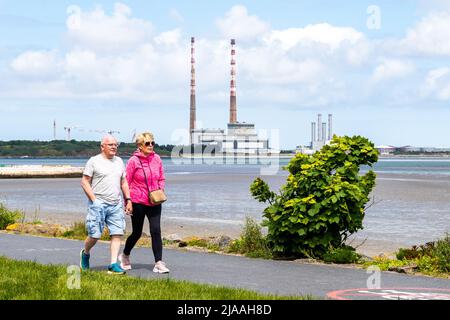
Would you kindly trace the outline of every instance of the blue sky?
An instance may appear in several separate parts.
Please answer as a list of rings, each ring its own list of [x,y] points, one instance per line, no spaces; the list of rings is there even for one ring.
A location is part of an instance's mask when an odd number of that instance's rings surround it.
[[[129,142],[133,131],[152,131],[160,144],[179,143],[189,123],[190,36],[196,36],[197,84],[197,117],[199,126],[207,128],[225,128],[229,110],[229,38],[237,38],[237,81],[238,121],[253,122],[263,135],[265,131],[284,150],[310,142],[310,122],[316,120],[317,113],[332,113],[334,132],[340,135],[365,135],[376,144],[450,147],[450,33],[450,1],[301,1],[152,1],[0,1],[0,110],[2,117],[0,140],[24,139],[49,140],[53,139],[53,119],[57,124],[57,139],[66,138],[63,126],[78,126],[72,132],[72,137],[79,140],[100,138],[99,130],[119,130],[118,139]]]

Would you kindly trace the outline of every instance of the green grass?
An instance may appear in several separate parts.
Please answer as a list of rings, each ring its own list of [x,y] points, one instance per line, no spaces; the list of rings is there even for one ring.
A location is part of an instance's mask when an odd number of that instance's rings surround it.
[[[17,261],[0,256],[0,300],[118,300],[126,300],[130,299],[143,300],[228,300],[297,300],[314,299],[310,296],[286,296],[266,295],[246,290],[207,285],[196,284],[185,281],[173,280],[169,278],[154,280],[141,279],[124,275],[110,275],[105,272],[91,271],[81,273],[80,284],[80,289],[68,289],[67,282],[73,274],[67,273],[67,266],[59,265],[44,265],[29,261]]]

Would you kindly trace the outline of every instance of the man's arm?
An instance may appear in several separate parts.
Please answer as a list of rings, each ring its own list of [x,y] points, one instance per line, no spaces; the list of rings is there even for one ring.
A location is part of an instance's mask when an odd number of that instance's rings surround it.
[[[132,211],[132,204],[130,196],[129,186],[126,178],[122,176],[121,181],[121,188],[123,193],[125,204],[125,210],[126,214],[131,215]]]
[[[81,181],[81,185],[83,190],[88,198],[93,202],[96,200],[91,184],[92,180],[92,177],[85,175],[84,174]]]

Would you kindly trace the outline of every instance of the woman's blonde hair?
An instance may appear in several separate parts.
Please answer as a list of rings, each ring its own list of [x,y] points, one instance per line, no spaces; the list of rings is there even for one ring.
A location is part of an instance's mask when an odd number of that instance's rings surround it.
[[[139,145],[137,146],[144,144],[145,141],[149,139],[154,140],[154,137],[152,133],[150,132],[145,132],[138,135],[137,134],[136,141],[136,145]]]

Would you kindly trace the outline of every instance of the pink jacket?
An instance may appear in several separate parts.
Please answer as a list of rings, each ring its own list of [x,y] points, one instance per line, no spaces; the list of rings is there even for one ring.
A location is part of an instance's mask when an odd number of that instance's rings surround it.
[[[134,203],[138,203],[146,205],[151,205],[148,198],[149,189],[152,191],[165,188],[165,179],[162,161],[159,155],[153,152],[146,157],[139,151],[135,151],[132,157],[128,161],[126,167],[126,176],[128,184],[129,184],[131,200]],[[145,182],[144,174],[143,170],[144,170],[147,178],[148,186]]]

